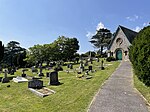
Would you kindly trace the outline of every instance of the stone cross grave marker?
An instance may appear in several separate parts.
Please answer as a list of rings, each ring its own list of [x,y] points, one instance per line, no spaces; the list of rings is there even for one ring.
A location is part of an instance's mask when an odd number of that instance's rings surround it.
[[[6,83],[10,81],[9,80],[7,76],[8,71],[5,69],[4,74],[4,78],[2,78],[2,83]]]
[[[80,63],[79,69],[80,69],[82,73],[84,70],[84,68],[83,63]]]
[[[22,77],[26,77],[25,71],[27,70],[23,69],[22,72]]]
[[[42,65],[39,66],[40,71],[38,75],[39,75],[39,77],[45,76],[44,75],[42,72]]]

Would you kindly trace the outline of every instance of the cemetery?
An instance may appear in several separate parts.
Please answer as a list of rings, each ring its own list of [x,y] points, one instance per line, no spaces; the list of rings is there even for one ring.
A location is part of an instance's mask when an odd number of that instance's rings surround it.
[[[90,42],[96,46],[94,47],[102,48],[98,51],[89,51],[84,54],[78,54],[79,46],[77,38],[69,38],[64,36],[58,37],[58,39],[53,42],[49,44],[45,44],[41,45],[37,44],[27,50],[19,45],[19,42],[13,41],[9,42],[5,48],[0,40],[0,52],[1,50],[0,59],[0,111],[10,112],[12,111],[24,111],[53,112],[67,112],[68,110],[71,112],[83,112],[88,110],[90,105],[93,98],[105,81],[107,82],[113,74],[113,72],[119,69],[115,69],[124,62],[124,66],[126,66],[130,74],[130,69],[128,69],[129,59],[129,46],[131,43],[126,44],[123,41],[129,42],[128,38],[134,36],[137,34],[129,29],[119,26],[113,39],[111,40],[112,33],[107,29],[101,29],[92,37]],[[144,94],[146,98],[150,101],[149,93],[149,89],[148,85],[150,84],[149,80],[149,76],[148,72],[142,72],[147,74],[142,75],[137,73],[138,75],[134,77],[135,82],[135,86],[140,90],[144,88]],[[139,72],[137,65],[142,68],[143,66],[137,64],[136,65],[137,61],[135,61],[136,47],[131,47],[132,52],[133,54],[131,56],[133,64],[137,72]],[[99,42],[98,37],[103,40],[107,37],[106,41],[96,44]],[[142,60],[147,59],[142,56],[137,58]],[[103,47],[107,47],[109,48],[105,53]],[[124,70],[119,77],[123,74],[127,77]],[[141,83],[137,78],[141,78],[143,83]],[[145,61],[145,64],[149,65],[149,61]],[[149,70],[149,68],[145,68],[142,70]],[[121,78],[116,81],[116,83],[122,78]],[[129,34],[126,36],[123,34]],[[123,70],[122,68],[118,70]],[[119,76],[114,76],[115,78]]]
[[[50,69],[41,69],[41,67],[37,68],[37,73],[34,72],[33,67],[29,68],[23,68],[19,69],[14,72],[14,75],[10,74],[8,74],[6,68],[1,71],[4,71],[3,73],[1,72],[0,77],[8,78],[13,76],[14,78],[10,80],[9,80],[5,83],[0,82],[0,89],[1,93],[0,108],[4,107],[6,111],[11,111],[12,109],[18,111],[28,111],[32,110],[37,111],[60,111],[62,108],[62,111],[69,110],[84,111],[87,109],[88,105],[92,99],[92,98],[99,86],[101,84],[108,78],[115,69],[118,66],[119,62],[108,62],[104,61],[104,63],[105,70],[101,70],[101,62],[93,61],[91,65],[91,62],[88,62],[88,66],[85,66],[84,63],[87,63],[85,59],[78,64],[74,64],[73,62],[69,62],[71,66],[67,66],[67,65],[62,66],[63,70],[64,71],[55,71],[54,69],[55,67],[49,70]],[[82,75],[82,77],[77,77],[78,75]],[[42,76],[38,75],[42,73]],[[20,107],[24,107],[25,108],[20,108]],[[105,59],[101,59],[99,60],[103,60]],[[9,88],[7,87],[9,84]],[[47,105],[49,106],[44,106]],[[58,105],[60,106],[55,106]]]

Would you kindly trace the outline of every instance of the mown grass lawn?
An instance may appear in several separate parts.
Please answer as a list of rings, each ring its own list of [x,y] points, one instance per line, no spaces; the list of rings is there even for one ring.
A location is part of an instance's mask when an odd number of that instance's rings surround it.
[[[150,103],[150,87],[145,86],[137,77],[138,76],[134,75],[134,85],[139,92],[146,98],[149,103]]]
[[[100,64],[101,63],[94,62],[94,67],[97,71],[93,73],[89,73],[93,78],[87,80],[85,79],[81,79],[76,77],[76,73],[72,72],[68,73],[64,72],[59,72],[59,80],[62,84],[58,86],[48,86],[49,79],[45,77],[44,76],[41,80],[45,81],[44,82],[44,86],[53,90],[57,92],[56,93],[46,97],[42,98],[36,95],[29,91],[27,86],[28,84],[27,82],[23,83],[16,83],[12,81],[8,83],[0,83],[0,112],[86,112],[91,101],[93,97],[96,93],[102,84],[113,72],[118,66],[120,62],[114,62],[108,63],[106,64],[110,64],[104,69],[106,70],[99,70],[99,68],[95,66]],[[18,75],[21,76],[21,70],[18,70],[15,74],[16,77]],[[36,74],[33,74],[29,71],[25,73],[28,75],[33,76]],[[48,70],[43,70],[44,74]],[[77,65],[73,67],[79,67],[79,65]],[[10,85],[9,89],[6,85]],[[62,68],[67,69],[65,65],[64,67]],[[0,74],[1,77],[4,74]]]

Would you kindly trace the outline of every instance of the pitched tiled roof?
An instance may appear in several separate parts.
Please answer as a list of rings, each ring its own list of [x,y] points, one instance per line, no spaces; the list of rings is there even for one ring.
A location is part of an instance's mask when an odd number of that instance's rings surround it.
[[[136,36],[137,34],[138,33],[134,31],[119,25],[119,26],[122,30],[131,44],[132,44],[132,42]]]

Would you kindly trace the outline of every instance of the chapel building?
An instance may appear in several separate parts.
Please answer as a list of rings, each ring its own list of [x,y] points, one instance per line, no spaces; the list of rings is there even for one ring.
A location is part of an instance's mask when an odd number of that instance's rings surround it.
[[[119,27],[118,27],[116,32],[108,48],[108,57],[113,56],[115,58],[117,59],[115,60],[125,60],[129,59],[129,46],[133,45],[132,44],[132,40],[133,41],[137,34],[138,33],[134,31],[119,25]]]

